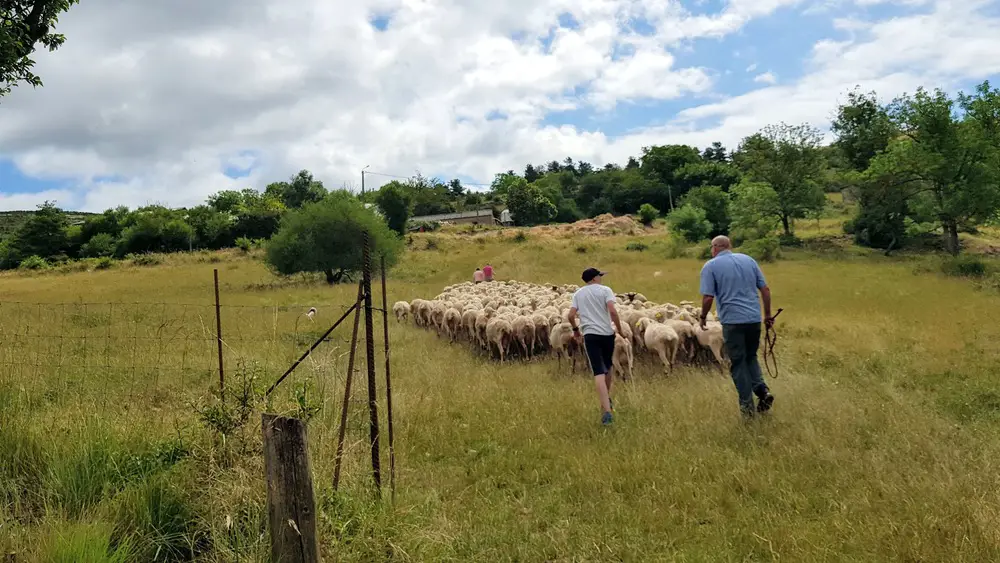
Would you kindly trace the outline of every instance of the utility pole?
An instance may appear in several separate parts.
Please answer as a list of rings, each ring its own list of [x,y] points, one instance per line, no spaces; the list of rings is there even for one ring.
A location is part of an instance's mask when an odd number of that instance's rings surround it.
[[[361,174],[361,194],[364,195],[365,193],[365,170],[371,165],[367,165],[362,169]]]

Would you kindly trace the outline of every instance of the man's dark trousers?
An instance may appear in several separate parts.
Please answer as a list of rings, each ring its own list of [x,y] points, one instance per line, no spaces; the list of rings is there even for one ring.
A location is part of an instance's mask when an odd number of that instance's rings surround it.
[[[731,361],[731,376],[738,392],[740,407],[744,415],[751,416],[755,411],[753,396],[763,398],[768,392],[768,387],[764,382],[757,356],[761,333],[761,323],[751,323],[747,324],[737,324],[723,325],[723,335],[727,351]]]

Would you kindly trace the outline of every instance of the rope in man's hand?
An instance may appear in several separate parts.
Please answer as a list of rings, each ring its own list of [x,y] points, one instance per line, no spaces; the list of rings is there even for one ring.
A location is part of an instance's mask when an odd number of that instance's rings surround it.
[[[774,347],[777,341],[777,334],[774,328],[774,321],[783,310],[780,307],[777,312],[770,318],[766,324],[766,328],[763,355],[765,366],[769,375],[773,378],[778,378],[778,367],[777,360],[774,354]],[[772,370],[772,363],[773,365],[773,373]]]

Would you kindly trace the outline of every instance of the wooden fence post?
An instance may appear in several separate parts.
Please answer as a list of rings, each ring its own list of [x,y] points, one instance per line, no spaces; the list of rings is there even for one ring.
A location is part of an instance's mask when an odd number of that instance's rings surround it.
[[[301,420],[265,413],[262,416],[263,441],[267,487],[268,520],[271,542],[271,560],[276,563],[319,563],[314,494],[307,448],[305,425]]]

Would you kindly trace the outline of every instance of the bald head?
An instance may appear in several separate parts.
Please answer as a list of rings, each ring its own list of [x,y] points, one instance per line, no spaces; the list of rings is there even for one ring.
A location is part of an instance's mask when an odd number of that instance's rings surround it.
[[[712,239],[711,243],[713,248],[718,248],[718,250],[724,250],[731,249],[731,242],[728,236],[720,235]]]

